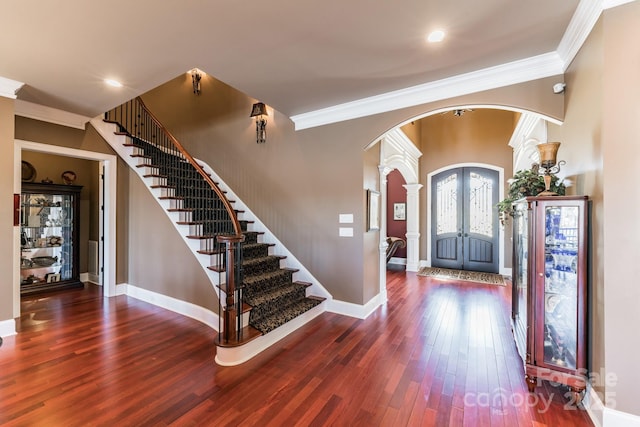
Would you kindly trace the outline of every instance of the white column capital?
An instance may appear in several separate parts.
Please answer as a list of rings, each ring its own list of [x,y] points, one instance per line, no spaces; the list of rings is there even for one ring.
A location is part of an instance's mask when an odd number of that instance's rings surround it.
[[[386,178],[387,175],[393,171],[393,168],[385,165],[380,164],[382,165],[378,165],[378,169],[381,176]]]
[[[423,186],[422,184],[416,183],[412,183],[410,184],[406,184],[402,186],[407,190],[408,195],[410,193],[417,193]]]

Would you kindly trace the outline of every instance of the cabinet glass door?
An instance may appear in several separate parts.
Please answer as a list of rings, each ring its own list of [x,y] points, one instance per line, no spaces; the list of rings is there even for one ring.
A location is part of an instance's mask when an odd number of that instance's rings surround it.
[[[72,279],[74,275],[73,267],[74,251],[72,234],[74,221],[74,196],[70,194],[52,194],[22,193],[21,202],[21,285],[31,285],[54,283]]]
[[[576,369],[577,340],[578,330],[577,296],[578,276],[578,254],[580,229],[579,206],[546,206],[544,212],[545,229],[544,264],[544,363],[553,366],[570,369]]]

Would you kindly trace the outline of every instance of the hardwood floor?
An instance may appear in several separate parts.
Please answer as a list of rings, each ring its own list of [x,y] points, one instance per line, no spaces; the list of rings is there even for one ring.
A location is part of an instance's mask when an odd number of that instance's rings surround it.
[[[11,426],[138,426],[155,425],[198,426],[206,425],[279,426],[285,425],[392,426],[591,426],[586,411],[567,405],[566,389],[545,384],[529,395],[524,380],[523,369],[511,334],[509,316],[509,287],[449,283],[392,270],[388,275],[389,302],[364,320],[326,313],[242,366],[221,367],[214,364],[214,332],[198,322],[125,296],[103,299],[95,287],[23,299],[18,336],[6,337],[0,351],[0,424]]]

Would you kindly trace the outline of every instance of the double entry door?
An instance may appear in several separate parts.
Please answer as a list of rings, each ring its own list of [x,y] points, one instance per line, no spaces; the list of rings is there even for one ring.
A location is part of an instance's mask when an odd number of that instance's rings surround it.
[[[485,272],[498,273],[498,215],[496,205],[498,201],[498,171],[476,167],[461,167],[444,171],[432,177],[431,192],[432,197],[431,216],[432,266],[436,267]]]

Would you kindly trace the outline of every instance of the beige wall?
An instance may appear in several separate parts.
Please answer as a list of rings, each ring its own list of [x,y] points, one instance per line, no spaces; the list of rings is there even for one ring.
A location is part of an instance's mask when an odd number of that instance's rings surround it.
[[[190,251],[165,213],[160,207],[139,177],[134,172],[129,170],[128,202],[129,206],[128,227],[128,262],[129,270],[128,283],[149,290],[198,305],[217,312],[218,308],[218,301],[216,292],[203,269]]]
[[[14,271],[20,257],[16,250],[14,243],[14,232],[18,228],[13,226],[14,162],[14,100],[0,97],[0,207],[0,242],[3,242],[0,260],[0,322],[14,318],[13,307]]]
[[[640,38],[640,2],[636,1],[605,12],[603,41],[604,47],[602,144],[604,164],[603,182],[604,218],[602,225],[604,231],[604,261],[600,257],[599,262],[604,262],[605,364],[607,371],[618,376],[616,384],[607,385],[607,391],[614,393],[616,409],[640,415],[640,406],[636,395],[640,377],[637,362],[640,351],[640,334],[636,331],[640,321],[640,290],[637,279],[640,275],[639,251],[640,245],[640,228],[637,223],[640,216],[640,189],[634,178],[640,156],[640,50],[637,42]]]
[[[592,201],[591,218],[591,238],[590,257],[591,265],[589,301],[589,333],[588,354],[590,369],[597,372],[605,367],[604,323],[605,319],[604,306],[604,221],[602,135],[603,93],[602,77],[603,67],[603,26],[600,20],[565,74],[566,87],[565,92],[566,114],[562,126],[548,123],[548,140],[562,142],[558,152],[558,159],[567,161],[560,174],[573,184],[567,188],[567,194],[588,195]],[[604,392],[604,384],[593,384],[599,393]]]
[[[266,144],[256,144],[254,122],[248,117],[254,100],[207,75],[202,81],[202,95],[194,96],[186,73],[142,96],[144,101],[159,119],[182,143],[193,156],[205,160],[327,289],[336,299],[358,304],[367,303],[371,291],[362,291],[371,286],[370,265],[377,265],[377,252],[371,250],[365,227],[366,206],[363,202],[363,149],[386,131],[409,119],[446,106],[466,104],[504,105],[525,108],[555,117],[561,116],[564,107],[561,99],[550,95],[553,78],[470,95],[459,98],[296,132],[288,119],[277,112],[269,112]],[[346,239],[338,236],[337,218],[340,213],[354,213],[354,238]],[[495,161],[495,155],[486,155],[481,158]],[[368,259],[361,260],[364,247]]]

